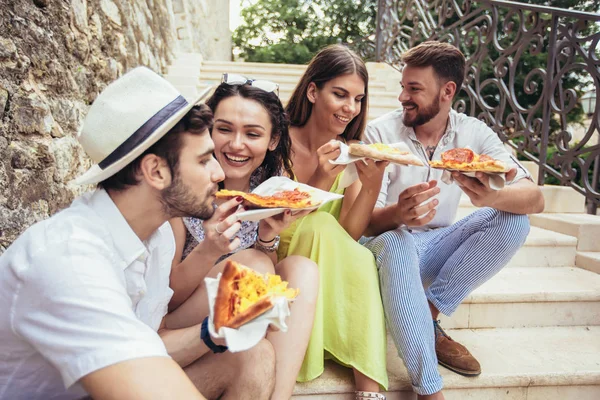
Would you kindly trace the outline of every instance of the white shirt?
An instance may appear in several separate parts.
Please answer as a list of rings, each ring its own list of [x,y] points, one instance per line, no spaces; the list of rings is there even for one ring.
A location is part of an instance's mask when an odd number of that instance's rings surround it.
[[[376,207],[382,207],[398,203],[399,194],[410,186],[437,179],[440,193],[436,196],[439,202],[435,216],[431,222],[416,230],[424,230],[451,225],[455,218],[462,192],[457,184],[447,185],[440,180],[443,170],[428,168],[428,158],[422,145],[417,139],[413,128],[407,127],[402,123],[403,110],[396,110],[379,117],[367,125],[364,142],[371,143],[394,143],[403,142],[409,147],[410,151],[420,158],[427,167],[409,166],[402,166],[395,164],[390,164],[386,169]],[[451,110],[447,129],[437,146],[432,159],[438,161],[441,157],[441,153],[449,149],[469,147],[476,153],[488,155],[517,168],[517,174],[512,183],[530,176],[526,169],[507,151],[495,132],[490,129],[485,123],[477,119]]]
[[[0,399],[12,400],[21,399],[75,399],[85,395],[83,388],[76,382],[85,375],[112,364],[143,357],[168,356],[164,344],[156,332],[167,310],[172,291],[169,287],[170,268],[175,249],[174,236],[169,224],[165,223],[146,241],[142,243],[104,190],[96,190],[75,200],[69,208],[31,227],[10,246],[0,258]]]

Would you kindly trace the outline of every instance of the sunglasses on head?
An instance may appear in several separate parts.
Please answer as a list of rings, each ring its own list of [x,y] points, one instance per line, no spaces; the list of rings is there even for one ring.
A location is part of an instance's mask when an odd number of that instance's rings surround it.
[[[267,92],[272,92],[279,96],[279,85],[274,82],[266,80],[254,79],[250,79],[242,75],[236,74],[224,73],[221,82],[230,85],[243,85],[247,84],[254,87],[258,88]]]

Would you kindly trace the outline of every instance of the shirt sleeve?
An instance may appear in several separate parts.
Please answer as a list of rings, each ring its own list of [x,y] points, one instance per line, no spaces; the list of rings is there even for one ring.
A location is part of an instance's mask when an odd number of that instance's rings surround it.
[[[476,121],[482,126],[478,133],[482,137],[481,142],[481,148],[477,150],[480,154],[485,154],[491,157],[504,162],[510,167],[517,167],[517,173],[511,184],[525,178],[532,180],[531,176],[526,168],[522,166],[520,162],[511,154],[507,150],[504,145],[495,132],[481,121]]]
[[[11,317],[13,331],[25,339],[47,360],[59,371],[67,388],[86,375],[104,367],[128,360],[145,357],[169,356],[159,335],[137,318],[132,309],[132,304],[127,292],[121,265],[114,265],[116,261],[110,259],[108,249],[97,244],[71,240],[48,248],[34,256],[27,270],[21,271]]]
[[[381,188],[377,200],[375,207],[380,208],[385,207],[387,203],[388,189],[390,182],[389,166],[384,172],[383,177]],[[381,136],[379,132],[375,127],[371,125],[367,125],[364,136],[364,141],[369,144],[376,143],[383,143]]]

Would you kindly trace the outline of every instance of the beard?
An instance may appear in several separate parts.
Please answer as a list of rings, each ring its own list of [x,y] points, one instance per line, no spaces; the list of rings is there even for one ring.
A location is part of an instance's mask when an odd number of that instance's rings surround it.
[[[439,97],[436,96],[430,105],[422,108],[417,106],[416,110],[417,112],[416,117],[410,118],[404,111],[403,118],[403,122],[405,126],[414,128],[415,127],[423,125],[428,122],[436,116],[440,111],[440,104]],[[403,104],[403,106],[416,106],[416,103],[408,102]]]
[[[209,187],[203,196],[199,196],[188,186],[182,182],[178,173],[175,173],[175,177],[170,186],[162,190],[160,194],[160,199],[162,203],[164,212],[169,218],[182,217],[191,217],[205,220],[210,218],[214,213],[215,206],[212,202],[208,203],[208,199],[217,189],[216,184]]]

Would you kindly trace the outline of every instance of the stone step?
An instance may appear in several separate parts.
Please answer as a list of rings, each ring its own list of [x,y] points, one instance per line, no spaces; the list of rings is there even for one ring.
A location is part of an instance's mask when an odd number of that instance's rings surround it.
[[[545,206],[544,213],[586,213],[585,204],[585,197],[574,189],[566,186],[545,185],[541,187],[545,200]]]
[[[200,66],[194,66],[185,64],[183,65],[173,65],[169,66],[167,75],[176,76],[192,77],[198,79],[199,79],[200,75]]]
[[[201,66],[202,74],[216,73],[221,74],[225,72],[237,73],[250,75],[267,74],[281,76],[295,76],[299,78],[304,72],[306,69],[306,65],[288,64],[259,63],[247,62],[231,62],[209,61],[204,61]]]
[[[372,120],[380,116],[397,109],[399,104],[396,98],[397,97],[394,93],[389,94],[375,91],[378,97],[374,97],[370,100],[369,109],[369,114],[368,119]],[[289,86],[287,87],[280,87],[279,96],[285,106],[295,87],[296,86]],[[194,81],[193,79],[168,75],[167,79],[177,87],[180,85]],[[198,91],[202,90],[209,85],[217,86],[220,81],[208,81],[200,80],[198,86]]]
[[[451,317],[441,316],[444,326],[451,328],[504,328],[527,327],[600,325],[600,275],[575,267],[518,267],[504,269],[470,294]]]
[[[525,267],[529,266],[536,267],[557,267],[574,266],[577,249],[577,238],[555,232],[532,226],[529,234],[523,246],[508,263],[507,266],[512,267]],[[463,218],[458,214],[456,221]],[[472,209],[465,216],[476,210]],[[465,209],[459,209],[459,214],[461,210]]]
[[[540,187],[545,200],[544,214],[554,214],[558,213],[567,214],[585,214],[585,197],[571,188],[565,186],[545,185]],[[462,194],[459,204],[459,214],[461,218],[469,214],[476,208],[465,194]]]
[[[575,265],[580,268],[587,269],[585,270],[591,271],[597,274],[600,274],[600,252],[584,252],[578,251],[576,255],[576,260]]]
[[[578,238],[577,250],[587,252],[596,252],[600,251],[600,216],[585,214],[569,214],[563,213],[549,214],[530,215],[531,224],[535,226],[576,237]]]
[[[449,334],[457,341],[464,344],[480,362],[483,374],[475,378],[462,377],[442,367],[438,367],[444,380],[444,395],[447,400],[572,400],[596,400],[600,398],[600,327],[559,327],[504,329],[448,330]],[[293,400],[353,400],[354,385],[351,371],[329,361],[324,372],[319,378],[309,382],[296,384]],[[388,400],[414,400],[407,372],[389,336],[387,367],[390,385],[387,395]]]
[[[197,68],[201,68],[200,67],[203,61],[203,56],[199,53],[175,53],[171,67],[190,66]]]
[[[254,79],[262,79],[272,81],[279,84],[279,88],[280,98],[283,100],[287,100],[295,88],[300,78],[290,77],[285,78],[278,76],[266,76],[248,75]],[[386,86],[384,82],[369,81],[369,92],[380,93],[380,98],[384,96],[391,102],[395,101],[397,107],[397,93],[385,92]],[[215,74],[211,76],[208,76],[201,72],[198,83],[200,86],[207,85],[219,85],[222,79],[222,73]],[[182,77],[179,79],[196,79],[192,77],[192,78],[186,77]],[[370,98],[374,98],[372,94]]]

